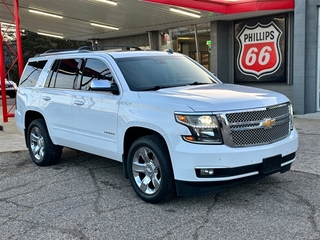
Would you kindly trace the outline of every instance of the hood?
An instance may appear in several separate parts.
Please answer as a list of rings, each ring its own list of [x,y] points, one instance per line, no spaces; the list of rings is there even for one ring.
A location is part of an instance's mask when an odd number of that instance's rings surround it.
[[[161,89],[157,91],[139,92],[139,97],[148,101],[159,101],[163,104],[178,105],[191,107],[190,108],[195,111],[229,111],[256,108],[275,105],[280,103],[284,103],[290,101],[287,97],[279,93],[263,89],[231,84],[211,84],[209,85],[188,86],[169,88]],[[179,109],[175,110],[179,112]]]

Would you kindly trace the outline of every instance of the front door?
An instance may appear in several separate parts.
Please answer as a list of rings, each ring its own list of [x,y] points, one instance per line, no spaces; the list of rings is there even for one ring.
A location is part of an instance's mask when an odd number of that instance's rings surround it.
[[[77,149],[118,160],[120,160],[117,147],[117,118],[118,104],[120,99],[120,95],[115,95],[107,91],[92,91],[90,88],[90,84],[91,80],[108,80],[112,82],[115,81],[109,67],[102,59],[97,59],[89,58],[86,61],[81,80],[77,90],[74,93],[72,104],[74,138],[74,140]]]

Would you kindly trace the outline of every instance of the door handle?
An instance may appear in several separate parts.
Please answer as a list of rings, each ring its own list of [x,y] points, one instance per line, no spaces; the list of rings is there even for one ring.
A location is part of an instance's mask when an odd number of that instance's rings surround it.
[[[80,100],[75,100],[74,103],[76,105],[84,105],[84,101]]]
[[[52,99],[48,96],[43,96],[42,99],[46,101],[48,101]]]

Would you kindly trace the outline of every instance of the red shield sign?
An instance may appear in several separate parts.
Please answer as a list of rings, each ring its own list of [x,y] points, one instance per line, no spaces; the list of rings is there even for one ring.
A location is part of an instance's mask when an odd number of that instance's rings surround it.
[[[281,62],[281,54],[279,44],[279,40],[281,36],[282,32],[272,21],[268,25],[263,25],[259,23],[254,26],[249,26],[245,25],[238,35],[237,38],[240,47],[239,50],[237,61],[238,68],[243,74],[252,76],[258,79],[263,76],[272,74],[278,70],[280,66]]]

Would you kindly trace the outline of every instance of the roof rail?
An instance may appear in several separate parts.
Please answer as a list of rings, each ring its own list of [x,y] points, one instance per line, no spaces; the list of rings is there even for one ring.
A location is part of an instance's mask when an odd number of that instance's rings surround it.
[[[72,49],[51,49],[46,51],[43,53],[34,55],[37,56],[35,57],[42,56],[52,55],[63,54],[68,54],[77,53],[81,51],[82,52],[89,52],[88,50],[84,50]]]
[[[103,45],[101,46],[84,46],[79,48],[78,50],[87,50],[91,51],[108,50],[114,50],[131,51],[142,51],[142,49],[140,47],[131,45]]]
[[[50,49],[46,51],[45,50],[44,54],[48,53],[63,52],[69,51],[73,51],[76,49]]]
[[[142,51],[142,49],[140,47],[136,46],[131,46],[125,45],[127,46],[119,45],[109,45],[105,46],[84,46],[80,47],[77,49],[51,49],[44,52],[45,53],[38,54],[35,56],[42,56],[60,54],[68,54],[82,52],[96,51],[105,50],[132,51]]]

